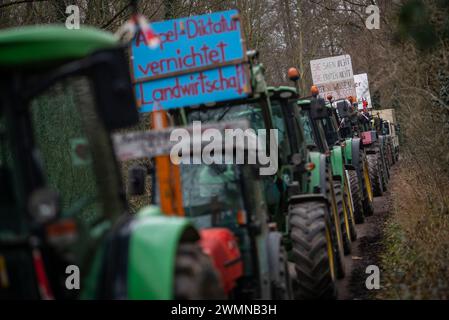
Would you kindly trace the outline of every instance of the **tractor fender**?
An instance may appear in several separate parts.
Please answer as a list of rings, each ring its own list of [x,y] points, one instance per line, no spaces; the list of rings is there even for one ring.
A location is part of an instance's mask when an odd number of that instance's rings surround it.
[[[310,152],[310,157],[315,166],[311,173],[311,179],[310,184],[308,189],[310,193],[315,193],[324,192],[326,189],[326,156],[318,152]]]
[[[358,174],[360,175],[362,169],[361,167],[361,163],[362,159],[360,159],[360,153],[361,143],[361,139],[359,138],[352,138],[351,149],[352,149],[351,152],[352,159],[351,163],[355,168]]]
[[[345,160],[347,165],[352,164],[352,156],[353,138],[348,138],[346,139],[345,140],[345,144],[346,146],[344,150],[345,150]]]
[[[200,243],[203,251],[211,257],[220,275],[225,293],[227,294],[236,287],[236,282],[243,274],[243,263],[241,254],[236,237],[234,235],[231,231],[225,228],[208,228],[200,231],[201,238]]]
[[[325,194],[317,193],[311,193],[309,194],[295,195],[290,197],[289,202],[290,205],[298,204],[310,201],[315,201],[324,203],[329,206],[329,202]]]
[[[178,244],[182,242],[196,242],[200,238],[198,233],[189,220],[185,218],[163,215],[159,208],[155,206],[148,206],[141,209],[137,214],[131,225],[131,231],[129,242],[128,270],[127,274],[128,282],[127,290],[129,299],[150,299],[165,300],[174,298],[174,287],[175,261],[177,252]]]
[[[82,299],[105,299],[109,300],[116,299],[122,300],[127,298],[127,285],[128,281],[127,277],[128,263],[129,243],[131,232],[131,228],[134,218],[130,215],[124,213],[113,227],[108,233],[94,257],[91,270],[94,271],[89,274],[81,296]]]
[[[331,158],[332,170],[334,177],[338,180],[343,181],[344,170],[343,167],[344,163],[343,154],[343,150],[341,146],[334,146],[331,153]]]

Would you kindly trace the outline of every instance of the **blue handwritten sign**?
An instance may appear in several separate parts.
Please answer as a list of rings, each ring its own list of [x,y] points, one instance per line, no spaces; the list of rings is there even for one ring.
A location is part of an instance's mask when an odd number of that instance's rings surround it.
[[[151,24],[154,31],[159,37],[160,43],[156,50],[148,47],[142,34],[138,34],[133,41],[132,48],[132,63],[136,94],[137,99],[141,112],[150,112],[156,107],[164,109],[178,108],[241,98],[249,95],[250,89],[246,61],[246,54],[242,37],[238,12],[233,10],[166,21]]]

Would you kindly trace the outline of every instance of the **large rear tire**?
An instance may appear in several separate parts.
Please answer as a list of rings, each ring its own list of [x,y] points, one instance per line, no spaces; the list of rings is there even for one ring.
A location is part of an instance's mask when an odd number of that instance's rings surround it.
[[[348,222],[349,233],[351,241],[355,241],[357,238],[357,234],[355,222],[353,201],[350,188],[349,177],[347,171],[348,170],[345,170],[344,177],[344,188],[343,192],[344,202],[345,211],[348,218],[347,224]]]
[[[356,171],[354,170],[348,170],[350,188],[354,207],[354,213],[355,223],[358,224],[363,224],[364,222],[363,204],[362,200],[363,196],[362,191],[360,188],[358,176]]]
[[[337,207],[340,223],[340,227],[343,243],[343,247],[344,255],[349,255],[351,252],[351,237],[348,231],[349,227],[349,222],[348,218],[345,214],[346,208],[344,208],[345,204],[343,200],[343,193],[341,182],[334,180],[334,188]]]
[[[373,197],[373,192],[371,180],[369,176],[369,172],[367,160],[365,158],[362,163],[363,163],[362,179],[363,193],[363,201],[362,199],[364,215],[367,216],[371,216],[374,214]]]
[[[222,286],[218,273],[215,269],[210,258],[204,253],[199,245],[195,243],[181,243],[178,248],[175,265],[174,298],[177,300],[191,300],[224,299],[225,295]]]
[[[336,200],[334,186],[330,168],[327,165],[326,172],[326,188],[325,193],[327,198],[330,205],[330,214],[329,218],[331,230],[331,235],[334,246],[336,263],[337,277],[339,280],[345,277],[344,249],[343,241],[343,237],[340,228],[340,218],[338,214],[337,202]]]
[[[327,206],[323,203],[312,201],[290,206],[290,217],[292,248],[292,255],[295,266],[296,274],[298,281],[295,296],[299,299],[335,299],[337,296],[337,290],[335,281],[336,277],[336,259],[332,240],[330,223],[328,217]]]
[[[379,156],[376,152],[376,154],[368,154],[367,157],[369,173],[370,180],[372,184],[374,197],[375,196],[381,196],[383,195],[382,178],[382,173],[381,164],[379,160]]]

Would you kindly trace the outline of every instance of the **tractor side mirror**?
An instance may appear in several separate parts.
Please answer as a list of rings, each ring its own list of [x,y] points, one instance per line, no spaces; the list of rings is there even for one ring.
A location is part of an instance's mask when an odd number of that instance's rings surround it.
[[[60,214],[61,208],[60,196],[58,192],[52,189],[47,187],[43,187],[36,190],[32,192],[28,202],[28,209],[30,214],[36,223],[40,224],[45,224],[57,218]]]
[[[130,167],[128,171],[128,193],[132,196],[141,195],[145,194],[146,186],[146,182],[145,184],[147,173],[147,172],[146,168],[140,165],[135,165],[131,167]]]
[[[325,105],[325,101],[323,98],[317,97],[312,99],[311,104],[310,111],[311,109],[311,118],[314,120],[318,120],[322,119],[327,118],[328,115],[326,106]]]
[[[104,122],[106,127],[110,130],[118,129],[134,125],[138,123],[139,119],[132,82],[130,75],[129,64],[123,48],[113,48],[115,49],[104,50],[96,52],[90,58],[95,61],[92,70],[92,77],[94,85],[97,103],[97,109],[101,118]]]

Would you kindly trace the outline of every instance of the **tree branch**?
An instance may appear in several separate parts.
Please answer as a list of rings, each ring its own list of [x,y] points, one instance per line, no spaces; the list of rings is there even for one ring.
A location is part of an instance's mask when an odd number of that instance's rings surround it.
[[[18,0],[20,1],[16,1],[3,4],[0,5],[0,9],[15,5],[26,3],[43,2],[50,1],[48,0]]]

